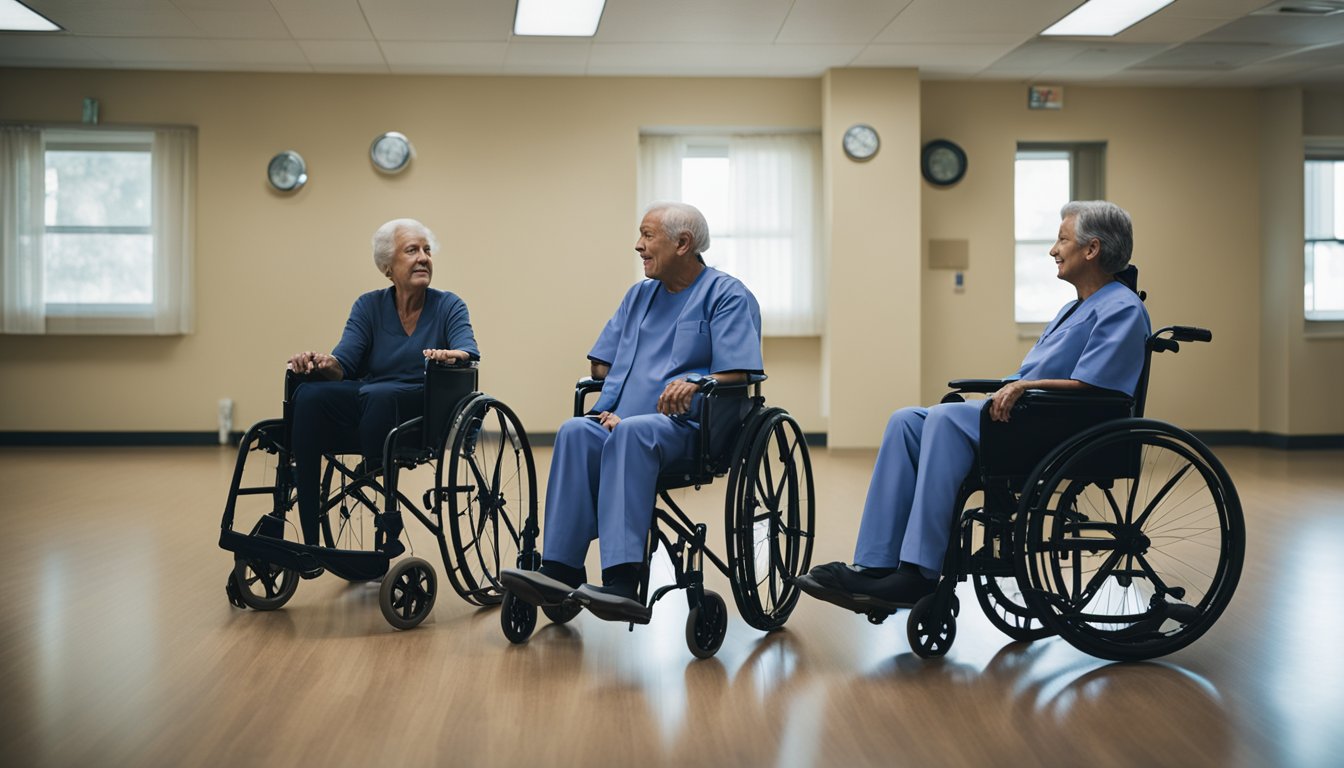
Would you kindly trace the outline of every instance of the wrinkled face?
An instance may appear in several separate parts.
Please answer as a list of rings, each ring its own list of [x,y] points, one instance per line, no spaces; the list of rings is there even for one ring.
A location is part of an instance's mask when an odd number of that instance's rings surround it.
[[[1062,280],[1072,282],[1088,269],[1088,253],[1094,249],[1093,241],[1087,244],[1079,244],[1076,240],[1076,214],[1062,220],[1059,230],[1057,240],[1050,252],[1057,265],[1057,277]]]
[[[640,224],[639,235],[635,248],[642,259],[645,277],[653,279],[663,279],[680,259],[684,258],[689,248],[689,238],[685,234],[677,241],[668,236],[662,224],[662,211],[648,213]]]
[[[394,285],[400,290],[423,290],[430,285],[432,274],[432,263],[431,246],[424,233],[410,229],[399,229],[395,236],[395,249],[388,276]]]

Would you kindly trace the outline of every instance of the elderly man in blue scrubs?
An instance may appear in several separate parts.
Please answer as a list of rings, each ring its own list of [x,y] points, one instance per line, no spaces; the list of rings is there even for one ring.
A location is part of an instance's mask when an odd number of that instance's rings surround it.
[[[445,362],[480,359],[466,303],[454,293],[430,288],[436,242],[432,231],[414,219],[396,219],[383,224],[372,237],[373,262],[392,285],[360,295],[354,303],[340,340],[330,355],[307,350],[291,357],[287,367],[314,380],[300,385],[295,392],[292,430],[296,472],[296,491],[304,542],[318,544],[319,471],[322,453],[361,453],[369,469],[381,463],[385,437],[394,426],[422,412],[425,359]],[[397,539],[396,520],[389,520],[388,551],[393,557],[404,548]]]
[[[751,373],[762,372],[760,311],[756,299],[740,281],[705,264],[701,255],[709,246],[709,227],[698,209],[682,203],[654,203],[643,217],[636,246],[647,279],[631,287],[589,353],[592,376],[605,382],[591,414],[566,421],[557,433],[546,496],[543,560],[539,571],[504,569],[500,578],[516,597],[538,606],[555,605],[572,598],[601,619],[647,623],[652,612],[637,599],[653,512],[658,471],[672,463],[692,456],[697,444],[698,391],[709,382],[740,383]],[[587,585],[584,563],[592,539],[599,538],[603,586]]]
[[[982,409],[987,408],[993,421],[1008,422],[1014,404],[1026,390],[1079,391],[1104,388],[1133,396],[1142,372],[1146,339],[1151,332],[1149,316],[1137,294],[1115,278],[1128,264],[1132,250],[1132,221],[1125,211],[1107,201],[1070,202],[1062,208],[1058,238],[1050,253],[1057,265],[1057,277],[1075,286],[1078,299],[1063,307],[1027,355],[1018,371],[986,401],[941,404],[928,408],[903,408],[892,415],[885,429],[869,488],[852,565],[836,562],[817,566],[796,581],[802,590],[812,596],[861,613],[908,607],[935,589],[951,533],[957,489],[973,467]]]

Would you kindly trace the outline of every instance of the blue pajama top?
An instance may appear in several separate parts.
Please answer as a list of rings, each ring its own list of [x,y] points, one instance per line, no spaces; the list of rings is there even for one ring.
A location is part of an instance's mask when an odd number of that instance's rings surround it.
[[[657,400],[668,383],[692,373],[706,374],[739,371],[753,373],[764,372],[761,351],[761,319],[758,301],[740,281],[716,269],[705,267],[689,287],[673,295],[658,280],[646,279],[632,286],[602,331],[588,356],[590,360],[611,366],[594,411],[611,411],[622,417],[655,413]]]
[[[450,292],[428,288],[423,309],[413,333],[406,334],[396,310],[393,286],[368,292],[356,298],[341,338],[331,355],[340,362],[346,380],[357,379],[369,382],[389,382],[422,383],[425,363],[423,349],[457,349],[467,352],[473,360],[480,358],[466,304],[461,298]]]
[[[1134,395],[1145,359],[1145,342],[1151,331],[1150,320],[1145,307],[1135,292],[1120,282],[1110,282],[1083,301],[1068,317],[1064,317],[1077,302],[1066,305],[1049,325],[1023,361],[1019,370],[1009,379],[1073,379],[1101,388]]]

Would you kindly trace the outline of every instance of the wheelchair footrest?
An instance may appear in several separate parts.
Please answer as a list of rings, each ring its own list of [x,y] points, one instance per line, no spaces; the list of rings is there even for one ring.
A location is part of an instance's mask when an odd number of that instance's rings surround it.
[[[346,550],[307,545],[260,535],[250,536],[231,531],[221,531],[220,547],[247,558],[252,558],[304,573],[323,568],[347,580],[362,581],[379,579],[387,573],[391,557],[385,552],[362,550]]]

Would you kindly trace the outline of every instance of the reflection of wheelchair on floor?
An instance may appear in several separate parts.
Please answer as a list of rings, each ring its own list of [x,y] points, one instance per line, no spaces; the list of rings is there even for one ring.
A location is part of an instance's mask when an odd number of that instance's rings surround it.
[[[505,404],[476,391],[476,364],[455,366],[426,362],[423,415],[394,427],[385,440],[382,467],[368,467],[359,456],[325,455],[321,478],[318,545],[304,545],[297,524],[293,455],[289,451],[294,394],[304,377],[286,373],[284,418],[258,422],[243,436],[223,518],[220,547],[234,553],[235,563],[226,588],[231,603],[240,608],[277,610],[293,596],[300,578],[312,578],[326,570],[352,582],[381,580],[380,606],[387,621],[401,630],[415,627],[431,612],[438,591],[434,566],[417,556],[391,561],[403,550],[401,513],[403,509],[421,521],[436,538],[449,580],[460,597],[477,606],[499,603],[502,591],[496,581],[501,563],[512,564],[525,537],[530,541],[536,530],[535,470],[527,438],[520,421]],[[403,474],[420,467],[433,470],[433,482],[416,505],[401,489]],[[234,529],[234,519],[249,499],[260,499],[261,516],[246,533]]]
[[[1174,652],[1191,643],[1213,625],[1232,597],[1242,566],[1245,532],[1239,498],[1223,466],[1200,440],[1169,423],[1143,418],[1152,352],[1179,351],[1179,342],[1211,341],[1209,330],[1177,326],[1160,329],[1148,338],[1144,365],[1134,400],[1117,394],[1029,392],[1020,399],[1007,423],[994,422],[982,411],[978,469],[962,485],[942,577],[934,593],[916,603],[908,617],[907,634],[912,649],[922,657],[944,656],[955,638],[959,602],[954,590],[957,583],[971,578],[978,602],[991,622],[1015,640],[1034,640],[1056,633],[1083,652],[1113,660],[1147,659]],[[958,380],[944,402],[961,400],[964,393],[991,393],[1004,383],[996,380]],[[984,492],[982,507],[965,506],[974,492]],[[869,613],[869,619],[878,624],[889,614]]]
[[[715,384],[701,390],[699,447],[692,460],[670,467],[658,476],[656,491],[663,504],[656,507],[647,541],[645,563],[662,547],[672,564],[675,581],[648,594],[648,568],[638,590],[638,601],[650,606],[675,589],[685,589],[690,610],[686,625],[686,642],[693,655],[704,659],[716,654],[726,634],[728,616],[724,599],[703,586],[703,559],[707,559],[729,579],[739,612],[748,625],[767,632],[785,624],[800,595],[791,580],[809,569],[814,521],[813,482],[807,446],[801,428],[784,409],[766,407],[760,389],[765,375],[751,375],[749,382],[737,385]],[[668,494],[672,490],[705,485],[727,474],[725,493],[725,555],[722,559],[706,546],[706,524],[693,522]],[[524,643],[536,627],[537,608],[505,591],[501,617],[503,632],[513,643]],[[601,390],[603,381],[583,378],[576,386],[574,416],[584,415],[586,396]],[[518,561],[520,568],[537,569],[541,561],[534,538],[525,536]],[[541,608],[552,622],[567,623],[582,609],[576,602]]]

